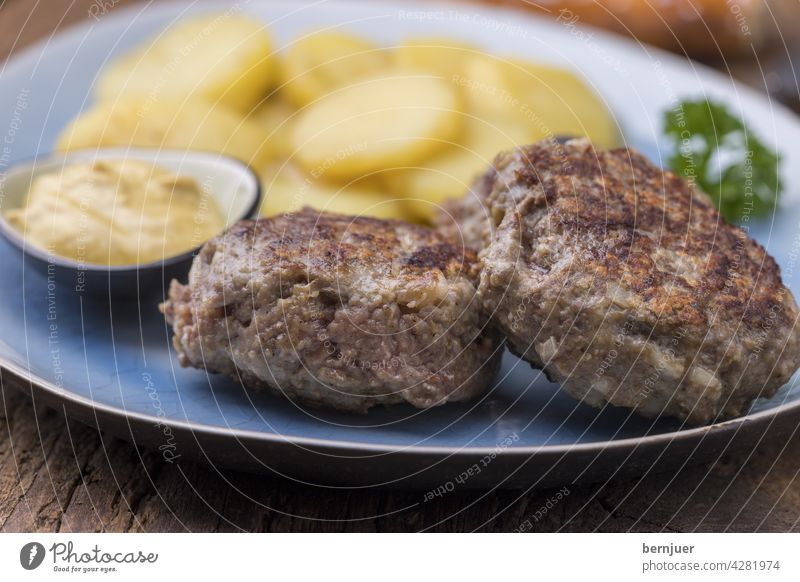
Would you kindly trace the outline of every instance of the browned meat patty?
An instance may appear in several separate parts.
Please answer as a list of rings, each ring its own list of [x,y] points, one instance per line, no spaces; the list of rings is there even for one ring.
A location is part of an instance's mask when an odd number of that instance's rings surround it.
[[[307,404],[333,407],[340,410],[363,412],[375,405],[408,402],[420,408],[472,398],[491,385],[498,363],[502,338],[487,328],[487,318],[477,298],[477,259],[472,251],[462,252],[433,230],[401,222],[323,214],[306,208],[302,212],[236,224],[231,230],[207,243],[194,261],[187,286],[173,280],[168,299],[161,307],[174,331],[173,341],[181,364],[230,375],[250,388],[263,388]]]
[[[778,266],[759,244],[720,218],[709,198],[672,173],[662,171],[637,152],[625,149],[597,152],[587,140],[572,140],[563,145],[546,141],[500,154],[494,164],[495,176],[486,199],[492,223],[481,228],[484,238],[479,295],[508,339],[510,347],[561,384],[569,394],[597,407],[607,403],[631,408],[646,416],[669,415],[697,424],[745,413],[756,397],[769,397],[794,374],[800,360],[795,299],[782,283]]]

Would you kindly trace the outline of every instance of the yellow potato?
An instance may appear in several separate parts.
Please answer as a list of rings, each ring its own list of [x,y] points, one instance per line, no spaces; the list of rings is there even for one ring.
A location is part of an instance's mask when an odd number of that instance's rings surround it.
[[[117,146],[129,146],[161,148],[190,149],[217,152],[235,157],[249,164],[258,166],[270,158],[267,146],[267,133],[251,121],[244,120],[239,114],[221,107],[198,101],[181,103],[161,101],[152,103],[136,101],[121,101],[100,104],[78,117],[62,132],[57,141],[57,149],[64,150]]]
[[[296,111],[289,103],[277,96],[272,96],[263,103],[249,116],[248,120],[259,126],[268,135],[268,150],[271,155],[283,159],[287,159],[293,155],[293,150],[291,146],[291,127],[294,122]]]
[[[300,162],[309,172],[339,178],[357,177],[372,171],[415,164],[434,153],[458,135],[461,123],[457,91],[448,82],[425,73],[410,71],[396,71],[386,76],[370,78],[324,97],[300,113],[292,132],[292,145]]]
[[[515,103],[517,88],[512,65],[498,57],[487,55],[474,55],[465,59],[462,65],[462,74],[456,79],[456,83],[463,89],[465,102],[468,109],[479,115],[516,114],[518,108]]]
[[[580,79],[569,71],[559,68],[529,63],[523,63],[524,73],[519,75],[517,93],[523,98],[519,110],[527,120],[549,135],[572,135],[589,137],[595,145],[601,148],[609,148],[619,146],[621,142],[621,135],[614,117],[597,94]]]
[[[224,13],[182,21],[158,36],[147,41],[131,52],[113,61],[100,75],[96,84],[96,94],[100,100],[137,99],[155,102],[160,100],[181,101],[198,98],[213,103],[218,102],[246,113],[260,100],[273,78],[271,58],[271,40],[263,23],[240,16]]]
[[[458,84],[462,88],[467,108],[480,116],[493,116],[505,115],[515,118],[529,128],[531,135],[538,139],[562,135],[588,136],[599,147],[612,147],[620,143],[620,134],[613,117],[596,94],[580,79],[567,70],[529,62],[508,60],[488,55],[478,55],[465,60],[463,76]]]
[[[376,180],[367,178],[345,185],[330,184],[313,178],[289,162],[273,162],[261,172],[262,186],[264,195],[260,211],[262,216],[271,216],[282,213],[296,211],[305,206],[310,206],[318,210],[356,216],[363,215],[381,218],[408,219],[401,201],[395,199]]]
[[[474,178],[488,168],[497,153],[510,148],[525,144],[531,141],[525,128],[513,120],[502,118],[487,120],[468,118],[461,143],[447,148],[447,150],[420,163],[419,168],[396,171],[395,175],[390,175],[389,179],[398,195],[405,194],[407,209],[420,220],[431,221],[442,201],[447,198],[461,196],[471,184]]]
[[[335,89],[360,77],[375,74],[386,68],[389,59],[386,52],[370,42],[354,36],[331,32],[320,32],[300,39],[288,47],[281,63],[281,89],[289,100],[297,107],[302,107],[326,95]]]
[[[479,52],[478,48],[468,44],[445,38],[435,37],[418,37],[407,39],[392,51],[393,61],[397,67],[428,70],[438,73],[448,80],[453,80],[455,76],[461,75],[463,63],[467,57],[475,55]]]

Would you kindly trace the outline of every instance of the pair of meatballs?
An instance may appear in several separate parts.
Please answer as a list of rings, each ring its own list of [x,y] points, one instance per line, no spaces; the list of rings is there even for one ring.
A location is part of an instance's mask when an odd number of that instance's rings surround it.
[[[745,412],[755,397],[770,397],[798,368],[797,307],[773,259],[741,230],[724,223],[705,194],[631,150],[596,151],[586,139],[563,142],[547,141],[501,153],[467,196],[444,206],[436,230],[399,222],[321,214],[311,210],[264,220],[243,222],[206,244],[193,265],[188,286],[173,282],[164,310],[175,331],[174,343],[181,363],[231,375],[249,387],[269,389],[301,402],[362,413],[374,405],[406,402],[421,408],[474,397],[492,385],[504,339],[513,352],[543,370],[571,395],[593,406],[609,404],[627,407],[647,416],[669,415],[696,425]]]

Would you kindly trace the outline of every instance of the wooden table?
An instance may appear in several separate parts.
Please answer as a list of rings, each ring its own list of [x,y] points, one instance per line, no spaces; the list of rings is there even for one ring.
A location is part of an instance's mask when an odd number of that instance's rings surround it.
[[[536,531],[800,531],[800,435],[787,442],[765,441],[746,456],[724,457],[712,465],[687,469],[676,475],[650,475],[643,479],[617,481],[570,489],[568,495],[545,510],[558,492],[545,490],[526,493],[511,491],[456,491],[421,505],[419,492],[379,491],[338,491],[222,470],[211,466],[186,462],[166,463],[157,455],[65,418],[64,411],[39,407],[24,395],[28,387],[5,376],[0,393],[0,529],[7,531],[392,531],[511,531],[521,529]],[[85,20],[90,0],[7,0],[0,5],[0,58],[65,24]],[[115,0],[114,5],[129,4],[131,0]]]

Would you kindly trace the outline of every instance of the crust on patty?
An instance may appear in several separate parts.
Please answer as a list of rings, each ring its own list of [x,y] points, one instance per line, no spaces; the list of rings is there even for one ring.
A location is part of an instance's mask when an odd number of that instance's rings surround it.
[[[783,284],[774,259],[741,229],[725,223],[708,197],[672,173],[663,171],[629,148],[597,152],[586,139],[564,143],[542,142],[501,154],[494,162],[496,173],[486,201],[492,223],[485,230],[479,294],[507,337],[512,349],[545,371],[572,395],[596,406],[608,403],[632,408],[646,416],[669,415],[697,424],[745,413],[755,397],[768,397],[789,380],[800,362],[796,302]]]
[[[205,245],[193,263],[187,286],[174,281],[162,309],[175,332],[173,340],[181,364],[228,374],[250,388],[266,389],[300,402],[361,413],[375,405],[408,402],[420,408],[472,398],[491,385],[498,363],[500,337],[487,328],[487,319],[476,296],[478,272],[476,254],[459,250],[434,230],[399,222],[304,211],[256,221],[243,221]]]

